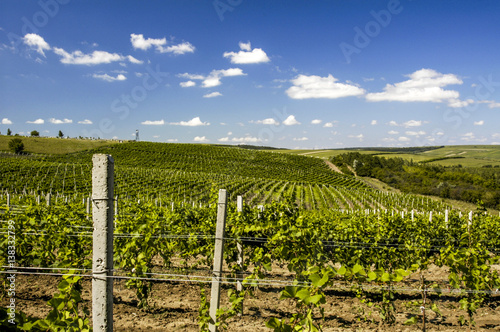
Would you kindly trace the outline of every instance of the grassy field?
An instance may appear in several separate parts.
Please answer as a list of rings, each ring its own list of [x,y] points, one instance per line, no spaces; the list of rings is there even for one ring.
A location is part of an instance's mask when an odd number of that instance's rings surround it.
[[[30,153],[45,154],[60,154],[71,153],[110,145],[119,143],[118,141],[108,140],[98,140],[76,139],[71,138],[67,139],[62,139],[50,137],[26,137],[18,136],[24,143],[25,151]],[[9,151],[8,142],[17,136],[11,136],[0,135],[0,151]]]
[[[264,150],[270,152],[299,155],[328,159],[333,156],[350,152],[357,152],[365,154],[375,154],[386,158],[397,157],[418,162],[425,162],[434,159],[445,158],[430,163],[445,166],[454,166],[461,165],[464,167],[500,166],[500,145],[458,145],[456,146],[447,146],[423,152],[413,153],[406,153],[384,152],[368,148],[352,149],[334,149],[312,150]],[[25,151],[30,153],[47,154],[64,154],[92,149],[119,143],[118,141],[110,140],[63,139],[48,137],[18,137],[22,140],[25,146]],[[0,151],[9,151],[8,142],[15,136],[10,136],[0,135]]]
[[[445,158],[445,159],[433,161],[432,164],[436,164],[444,166],[454,166],[461,165],[465,167],[482,167],[487,165],[496,166],[500,166],[500,145],[458,145],[456,146],[447,146],[440,148],[423,152],[415,153],[400,153],[390,152],[386,153],[368,148],[364,149],[354,149],[310,150],[277,150],[278,153],[284,153],[302,155],[327,159],[333,156],[350,152],[357,152],[365,154],[375,154],[386,158],[397,157],[418,162],[424,162],[432,159]]]

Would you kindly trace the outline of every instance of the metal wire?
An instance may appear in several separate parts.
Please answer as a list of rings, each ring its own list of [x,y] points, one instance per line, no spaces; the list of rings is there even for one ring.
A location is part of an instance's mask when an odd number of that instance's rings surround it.
[[[120,276],[101,275],[97,276],[94,274],[69,274],[74,276],[94,278],[105,278],[131,280],[139,280],[161,282],[188,282],[209,283],[215,280],[223,284],[235,284],[242,283],[247,286],[295,287],[311,287],[313,283],[301,282],[295,281],[291,283],[287,283],[283,281],[263,279],[253,279],[247,280],[243,278],[226,278],[201,276],[181,275],[176,275],[162,274],[165,276],[177,276],[180,278],[148,278],[142,277]],[[434,288],[427,291],[436,293],[461,294],[467,294],[471,293],[478,294],[500,294],[498,289],[494,291],[490,290],[452,289],[446,289]],[[0,271],[1,274],[39,275],[54,276],[67,276],[68,274],[58,273],[47,273],[15,271],[10,270],[8,271]],[[415,293],[423,291],[417,288],[390,287],[393,291]],[[387,290],[390,286],[358,285],[365,290]],[[352,290],[352,286],[336,285],[337,286],[325,287],[324,290]],[[196,280],[198,277],[206,280]]]

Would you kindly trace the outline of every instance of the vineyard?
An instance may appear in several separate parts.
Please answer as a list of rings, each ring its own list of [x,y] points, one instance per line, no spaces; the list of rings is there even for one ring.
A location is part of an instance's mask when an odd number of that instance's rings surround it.
[[[27,330],[88,330],[92,327],[88,296],[92,271],[92,217],[89,204],[92,188],[92,154],[101,153],[112,154],[115,163],[113,272],[117,289],[115,329],[125,331],[131,328],[127,321],[148,321],[143,329],[189,331],[206,330],[210,322],[207,292],[210,287],[214,257],[218,189],[227,189],[228,199],[222,282],[227,293],[217,314],[218,328],[233,331],[306,331],[346,329],[389,330],[449,329],[458,330],[467,325],[483,329],[500,327],[499,302],[500,217],[488,214],[480,208],[470,213],[456,210],[440,201],[420,196],[377,191],[358,179],[333,172],[322,160],[304,156],[250,150],[237,147],[148,143],[124,143],[70,154],[17,156],[6,154],[1,156],[0,204],[3,233],[1,263],[3,271],[8,271],[14,255],[17,271],[16,328]],[[54,284],[43,287],[54,290],[46,295],[46,309],[32,310],[29,296],[19,291],[31,292],[27,284],[38,279]],[[9,275],[4,272],[1,279],[4,285],[0,323],[3,328],[14,328],[8,321]],[[177,287],[182,287],[177,296],[192,299],[188,304],[172,307],[180,299],[160,300]],[[10,231],[15,232],[15,251],[11,247]],[[244,206],[237,208],[237,196],[243,197]]]

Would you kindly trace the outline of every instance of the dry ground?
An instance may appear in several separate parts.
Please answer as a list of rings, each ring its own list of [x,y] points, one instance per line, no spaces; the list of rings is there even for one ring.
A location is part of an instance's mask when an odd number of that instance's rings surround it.
[[[178,282],[155,282],[153,287],[149,310],[141,310],[136,307],[137,301],[134,291],[126,288],[123,279],[114,283],[114,331],[198,331],[197,319],[200,302],[200,290],[202,286],[206,288],[206,294],[210,294],[210,284]],[[324,306],[325,310],[325,320],[322,324],[324,331],[420,331],[423,325],[406,326],[402,323],[412,316],[420,314],[419,304],[414,303],[422,298],[419,294],[398,294],[396,302],[397,314],[397,323],[393,326],[382,325],[380,317],[376,309],[371,308],[372,314],[368,314],[369,308],[360,302],[350,290],[339,291],[329,290],[327,294],[327,302]],[[265,327],[265,322],[272,317],[282,318],[291,316],[294,311],[294,304],[287,300],[279,300],[280,289],[271,287],[255,289],[254,296],[245,299],[243,316],[230,319],[228,331],[272,331]],[[19,275],[16,281],[16,307],[33,317],[44,318],[51,309],[46,303],[57,290],[57,284],[61,277],[25,275]],[[458,317],[464,313],[459,307],[458,298],[451,296],[433,296],[429,299],[437,303],[443,315],[441,319],[428,309],[427,331],[467,331],[468,327],[461,327],[458,323]],[[476,319],[477,323],[476,331],[500,331],[500,295],[495,295],[478,311]],[[83,279],[83,298],[87,307],[91,308],[91,280]],[[435,268],[428,272],[426,278],[431,279],[441,279],[445,271]],[[230,286],[223,286],[222,306],[227,306],[227,291]],[[0,304],[5,307],[7,299],[3,298]],[[364,316],[360,314],[363,310],[367,313]]]

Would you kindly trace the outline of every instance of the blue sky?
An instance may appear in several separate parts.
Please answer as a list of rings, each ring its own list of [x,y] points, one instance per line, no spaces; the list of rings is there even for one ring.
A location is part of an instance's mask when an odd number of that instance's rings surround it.
[[[60,129],[67,136],[133,139],[138,128],[141,140],[178,143],[249,144],[293,148],[335,148],[365,146],[411,146],[465,144],[500,144],[499,114],[500,110],[500,19],[500,1],[412,1],[408,0],[368,1],[262,1],[258,0],[162,1],[1,0],[0,6],[0,130],[4,135],[8,128],[22,135],[36,129],[44,136],[56,136]]]

